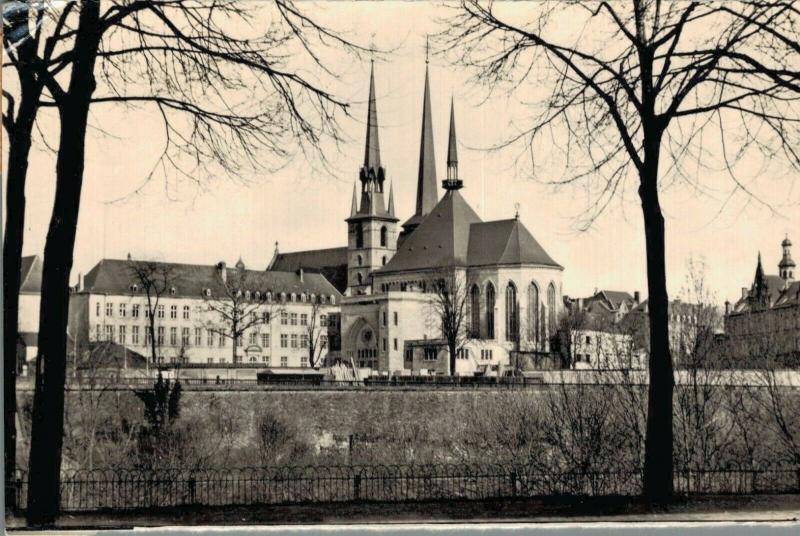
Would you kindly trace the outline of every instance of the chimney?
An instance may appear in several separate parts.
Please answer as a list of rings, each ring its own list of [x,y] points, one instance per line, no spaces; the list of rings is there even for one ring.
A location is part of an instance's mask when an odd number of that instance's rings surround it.
[[[584,308],[584,298],[578,298],[577,303],[578,301],[578,311],[582,311]]]
[[[747,287],[742,287],[742,292],[741,297],[742,299],[746,299],[748,296],[748,294],[749,292]]]
[[[639,292],[638,290],[634,292],[634,302],[637,304],[641,303],[640,302],[640,290]]]
[[[297,274],[299,278],[301,283],[304,281],[304,271],[302,267],[303,266],[300,266],[297,272]]]
[[[77,292],[82,292],[84,289],[84,278],[83,274],[79,272],[78,274],[78,278],[77,289],[76,287]]]
[[[220,261],[216,267],[220,278],[225,284],[227,281],[227,275],[226,264],[224,261]]]
[[[129,251],[127,254],[127,261],[129,261],[129,263],[132,259],[132,257]]]
[[[731,310],[731,305],[730,301],[726,300],[725,303],[725,314],[726,316],[730,314]]]

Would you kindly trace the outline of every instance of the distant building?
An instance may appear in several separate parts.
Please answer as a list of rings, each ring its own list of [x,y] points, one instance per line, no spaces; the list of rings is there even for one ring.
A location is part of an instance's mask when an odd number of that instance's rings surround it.
[[[146,292],[132,268],[135,260],[103,259],[80,280],[70,297],[69,333],[81,356],[80,349],[101,341],[112,342],[151,358],[151,337],[155,338],[158,364],[257,365],[264,367],[309,367],[309,342],[312,335],[323,350],[319,362],[324,361],[330,348],[338,345],[340,293],[319,273],[247,270],[241,260],[233,269],[222,263],[215,265],[196,265],[172,263],[151,263],[162,274],[168,274],[165,292],[149,308]],[[262,322],[248,330],[236,341],[236,358],[233,357],[233,339],[219,335],[219,330],[230,332],[223,312],[213,310],[209,304],[226,302],[223,281],[241,274],[246,288],[238,289],[249,314],[262,315]],[[148,316],[151,307],[155,316],[155,331],[150,333]]]
[[[795,280],[796,263],[791,256],[792,243],[787,236],[781,243],[782,257],[778,265],[778,275],[766,275],[764,270],[759,252],[754,278],[750,288],[743,287],[740,299],[735,303],[726,302],[725,331],[729,350],[733,357],[750,359],[791,358],[795,363],[800,356],[800,281]]]
[[[17,356],[20,371],[27,364],[35,360],[38,349],[38,332],[41,295],[42,271],[42,260],[37,256],[27,256],[22,258],[18,319],[18,327]]]

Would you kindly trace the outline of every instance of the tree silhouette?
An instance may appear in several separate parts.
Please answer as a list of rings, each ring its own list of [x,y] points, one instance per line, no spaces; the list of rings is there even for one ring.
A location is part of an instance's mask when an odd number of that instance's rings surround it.
[[[760,153],[768,160],[779,158],[800,169],[797,147],[800,116],[800,47],[797,40],[800,12],[794,2],[773,1],[719,2],[664,2],[660,0],[631,0],[627,2],[538,2],[525,7],[524,17],[513,19],[509,5],[463,0],[441,36],[443,46],[459,63],[475,70],[477,80],[494,90],[525,91],[534,78],[550,75],[550,85],[542,98],[531,103],[530,92],[524,95],[534,110],[509,143],[521,142],[534,154],[533,145],[545,138],[554,142],[547,146],[563,158],[570,173],[556,184],[582,183],[593,195],[587,225],[624,189],[627,178],[636,177],[645,230],[650,322],[649,396],[643,494],[651,500],[667,499],[672,493],[673,440],[672,436],[673,368],[669,347],[665,254],[665,227],[659,194],[667,179],[681,180],[702,192],[700,181],[694,181],[686,165],[694,162],[699,170],[709,163],[708,139],[715,137],[720,147],[718,154],[735,187],[763,203],[736,174],[735,164]]]

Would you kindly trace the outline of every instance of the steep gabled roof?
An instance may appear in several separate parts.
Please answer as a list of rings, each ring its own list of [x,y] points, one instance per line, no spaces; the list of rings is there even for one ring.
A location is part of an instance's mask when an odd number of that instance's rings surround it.
[[[439,268],[447,266],[465,266],[467,262],[470,224],[481,222],[480,218],[466,202],[458,191],[448,191],[408,238],[402,244],[391,260],[377,272],[382,273]]]
[[[468,255],[468,265],[475,266],[501,264],[534,264],[562,268],[547,253],[520,221],[514,219],[475,223],[470,228]]]
[[[340,294],[325,277],[317,273],[304,273],[302,281],[296,272],[246,270],[247,285],[253,287],[245,290],[276,293],[296,294],[303,293],[329,296],[333,295],[338,301]],[[156,262],[155,265],[168,270],[170,283],[175,289],[175,297],[200,298],[205,289],[211,289],[213,295],[218,295],[223,291],[215,265],[199,265]],[[83,291],[93,293],[122,294],[131,294],[131,284],[136,284],[137,280],[131,269],[131,261],[111,259],[103,259],[85,275]],[[230,277],[235,277],[236,268],[226,268]]]
[[[21,270],[20,293],[40,293],[42,280],[42,262],[37,255],[22,257],[21,262]]]
[[[269,270],[278,271],[295,272],[301,267],[305,270],[320,272],[341,293],[347,288],[347,246],[344,247],[330,248],[282,253],[277,253],[270,265]]]

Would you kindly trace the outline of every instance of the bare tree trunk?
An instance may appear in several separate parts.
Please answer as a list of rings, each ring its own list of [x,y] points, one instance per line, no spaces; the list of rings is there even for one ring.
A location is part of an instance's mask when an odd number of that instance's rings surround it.
[[[4,343],[4,376],[5,476],[7,482],[13,482],[16,469],[16,428],[15,424],[17,355],[19,296],[21,281],[21,259],[23,246],[25,211],[25,187],[32,132],[38,106],[39,95],[41,91],[33,80],[23,81],[20,104],[9,140],[9,150],[6,193],[6,225],[4,235],[3,255]],[[16,494],[6,485],[6,508],[16,507]]]
[[[644,470],[644,497],[652,501],[664,501],[672,495],[673,485],[673,445],[672,410],[673,376],[668,333],[668,297],[666,287],[665,262],[665,230],[658,192],[658,163],[660,136],[645,133],[645,157],[640,175],[639,195],[641,200],[645,227],[649,304],[650,355],[649,364],[649,389]]]
[[[73,262],[73,254],[79,210],[85,159],[85,138],[90,100],[95,87],[93,72],[99,43],[99,2],[85,2],[80,5],[80,13],[74,49],[75,58],[68,91],[60,105],[61,130],[56,168],[56,189],[54,206],[45,246],[36,377],[31,436],[27,521],[33,526],[53,524],[58,513],[64,413],[64,390],[66,366],[66,334],[69,300],[69,277]]]

